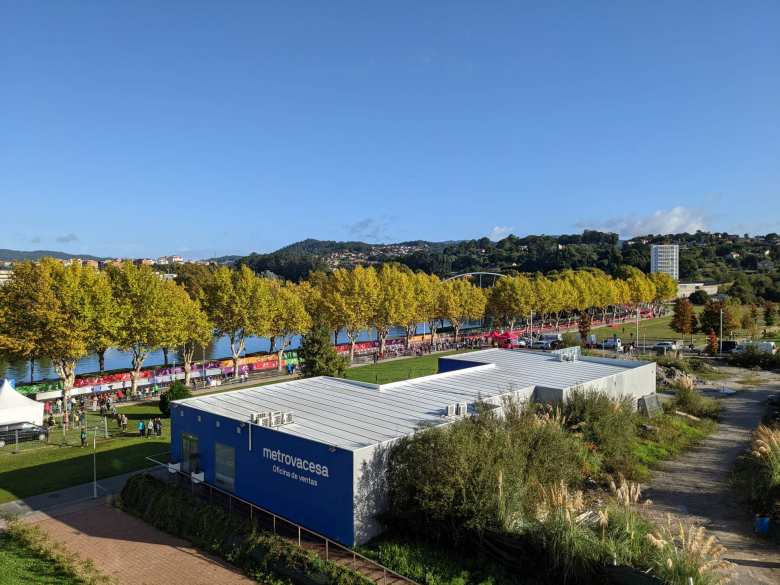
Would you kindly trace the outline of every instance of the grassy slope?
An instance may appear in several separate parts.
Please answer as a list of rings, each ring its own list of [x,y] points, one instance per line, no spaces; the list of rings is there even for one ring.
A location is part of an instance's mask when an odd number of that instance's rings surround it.
[[[40,585],[74,585],[83,582],[68,575],[48,559],[43,558],[22,543],[4,532],[0,532],[0,581],[0,585],[15,585],[33,583]]]

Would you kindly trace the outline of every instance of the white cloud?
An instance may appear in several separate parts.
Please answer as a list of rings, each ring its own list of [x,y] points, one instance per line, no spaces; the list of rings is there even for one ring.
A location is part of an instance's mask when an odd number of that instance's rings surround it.
[[[507,236],[511,233],[514,228],[511,226],[496,226],[489,232],[487,236],[490,240],[495,241],[499,240]]]
[[[701,210],[677,206],[667,210],[659,210],[649,215],[643,216],[630,216],[614,217],[600,220],[580,221],[576,223],[577,227],[584,229],[593,229],[601,231],[616,232],[622,237],[632,237],[650,234],[663,234],[687,232],[692,233],[698,230],[707,231],[709,227],[710,221],[707,213]]]

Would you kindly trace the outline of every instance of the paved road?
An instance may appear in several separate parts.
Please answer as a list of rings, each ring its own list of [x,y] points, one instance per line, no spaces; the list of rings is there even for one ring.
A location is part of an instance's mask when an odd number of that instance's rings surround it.
[[[752,433],[765,411],[767,396],[780,391],[780,385],[775,377],[765,376],[764,382],[759,388],[743,390],[729,397],[722,398],[724,409],[721,421],[716,432],[697,447],[677,459],[666,463],[653,477],[644,495],[653,501],[651,512],[657,521],[671,513],[684,521],[688,520],[706,526],[728,550],[726,558],[737,565],[732,584],[780,584],[780,547],[754,536],[752,532],[752,519],[749,513],[737,500],[730,484],[730,475],[736,459],[750,444]],[[732,382],[726,382],[731,387],[740,387]]]

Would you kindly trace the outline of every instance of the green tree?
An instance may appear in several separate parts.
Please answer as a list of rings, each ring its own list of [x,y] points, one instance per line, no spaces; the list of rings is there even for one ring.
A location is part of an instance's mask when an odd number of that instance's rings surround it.
[[[175,382],[170,386],[168,390],[161,394],[159,402],[159,409],[164,416],[170,416],[170,403],[175,400],[180,400],[192,397],[192,395],[187,385],[180,382]]]
[[[351,362],[354,358],[354,350],[359,334],[371,324],[377,309],[379,297],[379,283],[376,271],[373,267],[366,268],[358,266],[351,270],[340,268],[333,271],[325,284],[323,295],[323,301],[326,308],[326,313],[331,316],[338,328],[343,328],[350,342],[349,358]]]
[[[458,278],[444,282],[442,287],[441,302],[442,316],[451,322],[453,329],[455,342],[457,342],[460,330],[465,322],[472,320],[480,319],[484,316],[487,300],[483,291],[466,280]]]
[[[267,287],[262,286],[259,278],[251,269],[244,265],[237,270],[221,267],[214,271],[211,279],[203,286],[203,305],[210,320],[214,327],[217,336],[228,336],[234,368],[233,373],[234,379],[239,377],[238,360],[244,350],[247,337],[267,334],[270,302]]]
[[[330,341],[329,327],[324,321],[316,321],[311,329],[303,337],[298,353],[301,371],[304,377],[324,376],[343,377],[347,367],[347,361],[345,357],[339,355]]]
[[[92,321],[92,308],[88,292],[89,272],[76,262],[66,267],[51,258],[44,258],[37,262],[24,262],[16,265],[10,281],[4,286],[0,295],[0,348],[9,355],[26,358],[37,356],[50,358],[63,384],[63,397],[67,398],[75,380],[75,368],[78,360],[86,356],[89,349],[89,328]]]
[[[265,284],[269,288],[270,306],[268,333],[272,341],[271,351],[277,350],[278,370],[283,370],[284,351],[289,347],[295,334],[302,334],[310,328],[312,324],[311,318],[305,307],[304,294],[308,294],[308,288],[290,283],[281,284],[277,281],[269,281]]]
[[[701,331],[720,331],[721,309],[723,312],[723,333],[727,334],[737,328],[737,324],[734,313],[733,308],[729,305],[720,301],[714,301],[710,300],[705,306],[699,318],[699,326]]]
[[[655,287],[655,294],[653,298],[654,309],[657,311],[663,303],[675,299],[677,292],[677,282],[669,275],[665,273],[658,272],[654,273],[650,273],[648,277]]]
[[[100,372],[105,371],[105,354],[108,349],[117,345],[120,330],[123,324],[123,315],[116,300],[110,278],[106,272],[93,270],[86,273],[89,284],[87,289],[92,307],[92,321],[89,327],[89,349],[98,355]]]
[[[377,273],[379,290],[377,302],[372,321],[379,340],[379,354],[384,354],[387,337],[392,327],[398,325],[407,326],[411,320],[415,319],[417,311],[413,277],[407,269],[403,270],[398,265],[384,264]]]
[[[117,338],[119,348],[131,352],[131,395],[136,395],[138,380],[145,360],[150,352],[161,347],[169,338],[167,327],[169,322],[167,302],[169,297],[163,280],[148,266],[136,266],[129,262],[124,262],[120,268],[110,271],[110,275],[115,298],[124,317],[124,321]]]
[[[711,299],[705,290],[700,289],[695,291],[689,296],[689,300],[695,305],[704,305]]]
[[[775,325],[777,320],[777,312],[775,302],[767,301],[764,306],[764,322],[766,326],[771,327]]]
[[[535,298],[533,285],[525,275],[516,275],[498,279],[488,295],[487,311],[496,320],[511,330],[514,326],[517,319],[522,316],[527,316],[534,308],[534,302]]]
[[[192,367],[198,347],[204,347],[213,337],[213,327],[199,301],[192,298],[182,286],[169,282],[166,283],[167,305],[167,342],[170,346],[178,349],[181,356],[185,376],[184,381],[185,386],[190,386]]]
[[[692,335],[694,331],[696,318],[691,302],[685,298],[681,298],[676,300],[674,307],[674,313],[670,325],[673,330],[683,335]]]

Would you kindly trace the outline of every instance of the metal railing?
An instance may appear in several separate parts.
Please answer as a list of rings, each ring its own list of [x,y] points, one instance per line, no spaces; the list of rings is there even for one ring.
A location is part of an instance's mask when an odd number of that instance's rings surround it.
[[[168,477],[174,477],[177,485],[187,485],[194,496],[213,504],[220,505],[230,514],[236,514],[247,518],[257,527],[271,532],[304,549],[315,553],[322,559],[349,567],[379,585],[398,585],[402,584],[419,585],[414,581],[396,572],[348,547],[282,516],[259,506],[206,482],[194,482],[190,474],[175,469],[175,473],[168,473]],[[168,464],[152,457],[145,458],[157,466],[171,470]],[[149,469],[139,472],[145,473]]]

